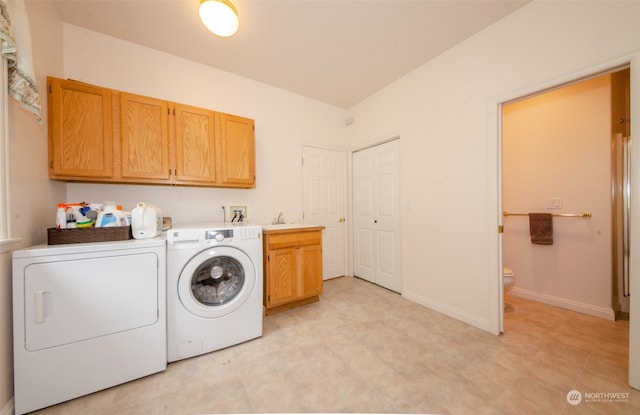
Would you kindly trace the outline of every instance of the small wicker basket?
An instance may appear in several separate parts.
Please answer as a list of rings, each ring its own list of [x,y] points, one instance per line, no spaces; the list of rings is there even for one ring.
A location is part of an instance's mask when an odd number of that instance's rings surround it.
[[[48,243],[50,245],[64,244],[85,243],[98,242],[115,241],[132,239],[131,226],[122,226],[120,227],[105,227],[97,228],[93,227],[64,229],[50,228],[47,229]]]

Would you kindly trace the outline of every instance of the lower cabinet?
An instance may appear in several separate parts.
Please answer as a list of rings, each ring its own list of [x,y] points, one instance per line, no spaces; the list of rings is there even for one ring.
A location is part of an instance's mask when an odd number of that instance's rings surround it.
[[[264,240],[264,303],[267,315],[309,303],[318,301],[322,290],[322,231],[325,227],[302,227],[302,228],[267,230],[263,230]]]

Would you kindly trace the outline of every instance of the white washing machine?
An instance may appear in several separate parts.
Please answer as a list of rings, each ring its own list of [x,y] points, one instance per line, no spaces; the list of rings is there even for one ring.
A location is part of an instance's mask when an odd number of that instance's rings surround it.
[[[175,361],[221,349],[262,336],[263,300],[262,227],[240,223],[186,225],[172,228],[167,233],[167,350],[169,362]]]
[[[21,414],[52,405],[151,374],[166,369],[166,248],[164,236],[152,239],[79,244],[37,246],[13,252],[13,301],[14,391],[15,413]]]

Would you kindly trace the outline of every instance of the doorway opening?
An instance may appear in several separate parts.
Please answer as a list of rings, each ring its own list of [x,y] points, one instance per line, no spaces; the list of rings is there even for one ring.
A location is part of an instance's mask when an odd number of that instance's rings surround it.
[[[504,211],[518,214],[503,218],[504,231],[502,245],[503,264],[515,273],[515,285],[509,289],[512,294],[567,309],[612,320],[621,306],[618,288],[624,285],[622,280],[624,265],[622,252],[625,251],[623,217],[623,180],[622,151],[616,146],[615,127],[619,118],[630,120],[628,75],[625,106],[624,73],[629,74],[628,65],[502,104],[502,199]],[[525,216],[539,212],[552,215],[553,239],[551,244],[539,245],[532,240],[530,221]],[[621,115],[614,116],[615,107]]]

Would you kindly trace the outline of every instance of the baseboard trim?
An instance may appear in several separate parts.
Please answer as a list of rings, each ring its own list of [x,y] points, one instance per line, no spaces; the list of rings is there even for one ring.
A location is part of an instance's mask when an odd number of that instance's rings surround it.
[[[475,315],[470,314],[461,310],[425,297],[411,292],[405,292],[401,295],[408,299],[433,310],[483,330],[492,333],[488,319],[482,319]]]
[[[512,294],[517,296],[552,305],[562,308],[605,319],[615,321],[615,311],[611,308],[600,307],[580,302],[540,293],[516,287],[513,287],[508,291]]]
[[[0,415],[13,415],[14,413],[15,408],[14,407],[14,398],[12,397],[9,402],[7,402],[0,412]]]

